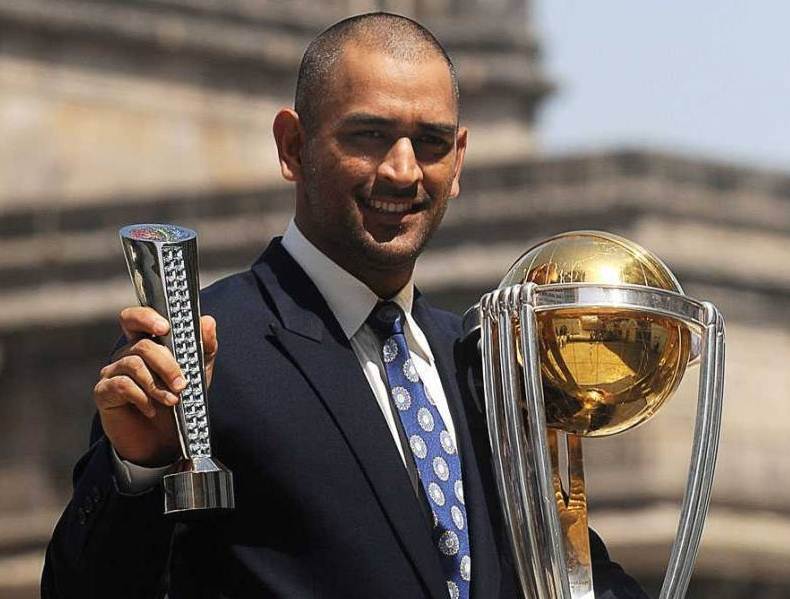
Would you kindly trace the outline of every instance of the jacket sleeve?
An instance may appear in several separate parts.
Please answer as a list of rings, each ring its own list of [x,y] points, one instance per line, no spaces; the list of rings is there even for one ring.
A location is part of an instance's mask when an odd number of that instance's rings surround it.
[[[114,476],[110,443],[103,434],[96,418],[90,448],[75,467],[73,495],[55,529],[46,553],[41,589],[42,599],[79,598],[83,599],[115,597],[155,598],[164,596],[167,584],[166,577],[173,526],[163,515],[163,498],[160,486],[134,496],[119,492]]]
[[[610,559],[608,552],[601,538],[591,528],[590,533],[590,544],[593,574],[593,582],[595,597],[599,599],[648,599],[648,596],[634,578],[627,574],[620,565]]]

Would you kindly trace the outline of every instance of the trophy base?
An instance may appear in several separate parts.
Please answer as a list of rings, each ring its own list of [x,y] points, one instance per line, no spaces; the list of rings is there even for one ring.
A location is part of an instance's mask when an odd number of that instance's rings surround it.
[[[184,517],[199,517],[210,511],[234,509],[233,474],[219,462],[209,457],[197,457],[189,459],[181,459],[163,479],[164,493],[164,515],[176,515]]]

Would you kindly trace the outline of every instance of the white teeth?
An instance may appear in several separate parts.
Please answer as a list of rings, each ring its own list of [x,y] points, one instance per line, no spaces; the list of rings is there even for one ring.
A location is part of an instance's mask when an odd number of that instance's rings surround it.
[[[384,202],[377,200],[367,200],[363,203],[370,207],[383,212],[394,213],[403,213],[411,210],[413,203],[408,203],[404,204],[400,203]]]

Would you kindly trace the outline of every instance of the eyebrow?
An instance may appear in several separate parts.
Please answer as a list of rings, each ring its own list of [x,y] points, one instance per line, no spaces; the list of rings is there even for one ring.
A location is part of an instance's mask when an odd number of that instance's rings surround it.
[[[396,119],[391,119],[368,113],[361,112],[348,115],[342,121],[342,125],[347,126],[376,126],[391,127],[397,124]],[[424,131],[450,136],[455,134],[458,127],[454,124],[439,122],[419,122],[418,127]]]

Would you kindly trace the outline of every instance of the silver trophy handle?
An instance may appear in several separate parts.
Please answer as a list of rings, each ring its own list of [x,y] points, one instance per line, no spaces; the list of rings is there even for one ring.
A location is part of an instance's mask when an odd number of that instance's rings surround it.
[[[573,560],[573,568],[569,569],[557,505],[539,367],[536,324],[533,306],[519,300],[530,298],[534,284],[497,290],[484,297],[480,305],[483,347],[483,360],[487,414],[501,422],[493,428],[489,419],[489,431],[498,485],[507,495],[499,495],[505,502],[506,519],[523,596],[538,599],[551,599],[592,596],[592,579],[589,565]],[[519,316],[519,305],[521,320],[521,346],[523,350],[523,378],[519,376],[514,327],[514,319]],[[486,365],[493,360],[499,365],[500,386],[494,379],[494,372]],[[493,325],[496,321],[498,335],[498,352],[492,347]]]
[[[232,473],[212,456],[209,422],[206,401],[206,381],[201,336],[197,258],[197,234],[190,229],[162,224],[140,224],[124,227],[119,232],[128,269],[140,305],[151,307],[170,322],[170,332],[156,340],[171,350],[184,375],[186,386],[180,394],[180,402],[173,408],[182,453],[182,457],[164,477],[165,514],[185,514],[198,510],[232,509],[234,505]]]
[[[723,398],[724,341],[725,335],[723,318],[717,308],[709,302],[703,302],[705,317],[701,358],[701,366],[695,430],[687,483],[676,537],[671,551],[669,563],[660,594],[660,599],[677,599],[685,596],[698,551],[711,494],[720,433]]]
[[[521,422],[514,433],[525,439],[525,450],[530,452],[535,474],[529,487],[525,487],[523,492],[532,495],[532,501],[539,504],[540,512],[536,511],[536,525],[543,528],[542,534],[546,540],[542,547],[545,562],[550,565],[551,571],[547,577],[547,597],[572,597],[576,599],[593,597],[592,571],[589,559],[589,542],[587,530],[586,497],[582,506],[583,546],[580,556],[575,550],[576,544],[570,543],[568,527],[561,524],[558,510],[559,502],[564,502],[561,488],[555,478],[558,474],[556,460],[556,432],[547,430],[538,341],[538,325],[532,298],[537,287],[534,283],[529,283],[512,292],[518,295],[516,303],[521,324],[521,344],[524,354],[523,382],[525,390],[527,427]],[[523,421],[522,411],[518,409],[518,415]],[[581,450],[580,440],[577,439],[579,453]],[[581,473],[581,455],[578,464]]]
[[[492,321],[496,316],[494,306],[498,305],[500,293],[498,289],[485,298],[480,305],[481,338],[483,355],[489,358],[482,361],[483,371],[485,401],[489,438],[491,443],[495,477],[501,501],[518,577],[524,592],[536,598],[540,597],[537,586],[538,582],[530,568],[539,562],[534,557],[534,550],[525,517],[528,513],[522,503],[522,496],[516,488],[517,474],[514,461],[508,458],[513,452],[508,431],[508,419],[505,413],[505,404],[502,386],[497,383],[507,367],[502,360],[501,342],[495,342],[493,335]],[[495,351],[495,343],[497,347],[500,351]]]

